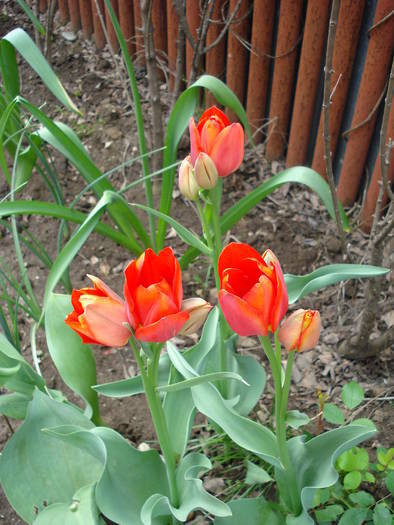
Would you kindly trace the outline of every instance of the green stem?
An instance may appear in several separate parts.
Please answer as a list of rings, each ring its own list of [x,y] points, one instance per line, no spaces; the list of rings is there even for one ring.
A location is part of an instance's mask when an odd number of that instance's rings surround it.
[[[176,458],[172,447],[164,412],[159,395],[156,390],[158,379],[158,367],[160,355],[160,351],[157,347],[154,352],[152,361],[148,361],[147,370],[145,370],[145,365],[135,341],[132,337],[129,342],[131,346],[140,371],[144,387],[146,397],[161,450],[165,461],[166,470],[170,493],[170,499],[171,503],[175,508],[179,507],[179,496],[176,481]]]
[[[286,420],[287,404],[291,380],[292,367],[294,360],[295,352],[290,353],[288,359],[283,386],[281,379],[281,364],[278,360],[278,350],[276,346],[276,355],[273,349],[270,340],[268,336],[259,337],[260,342],[269,361],[271,366],[275,390],[275,415],[276,435],[280,459],[288,481],[286,485],[290,496],[291,506],[291,510],[297,516],[301,510],[301,504],[296,477],[287,446],[286,431]]]

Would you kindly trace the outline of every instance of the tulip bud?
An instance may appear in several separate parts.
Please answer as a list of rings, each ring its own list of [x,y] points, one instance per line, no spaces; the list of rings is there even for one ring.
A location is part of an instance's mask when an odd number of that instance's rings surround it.
[[[200,152],[196,160],[195,167],[195,175],[198,185],[203,189],[209,190],[215,187],[218,179],[218,174],[217,169],[215,164],[209,155],[203,152]]]
[[[286,350],[291,351],[295,350],[300,352],[314,348],[318,341],[321,330],[321,321],[319,312],[315,310],[307,310],[299,309],[291,314],[282,324],[279,330],[278,335],[279,340]]]
[[[195,333],[202,326],[205,321],[208,314],[212,307],[208,302],[200,298],[196,297],[197,298],[190,298],[183,301],[181,310],[189,313],[189,318],[184,325],[181,331],[180,330],[180,335],[189,335]]]
[[[182,162],[180,166],[179,173],[179,187],[180,191],[185,198],[192,201],[196,200],[200,188],[197,182],[192,164],[191,163],[191,157],[189,154]]]

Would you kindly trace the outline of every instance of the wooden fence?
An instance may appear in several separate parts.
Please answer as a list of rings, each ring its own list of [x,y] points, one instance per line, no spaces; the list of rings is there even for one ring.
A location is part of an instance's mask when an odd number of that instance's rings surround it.
[[[323,150],[321,105],[322,101],[324,60],[331,4],[330,0],[244,0],[224,40],[206,54],[202,70],[223,79],[244,104],[257,141],[266,140],[266,156],[269,160],[286,159],[286,166],[310,165],[324,177],[325,173]],[[331,144],[338,194],[343,204],[350,205],[363,194],[363,222],[365,230],[369,228],[374,211],[380,176],[380,162],[378,157],[379,129],[391,66],[394,34],[393,0],[341,0],[334,48],[330,121]],[[97,9],[101,9],[109,42],[114,50],[118,50],[116,36],[104,6],[104,0],[57,0],[62,23],[69,23],[74,31],[81,29],[86,39],[93,36],[98,48],[104,47],[106,39]],[[172,89],[177,50],[178,19],[171,0],[153,0],[152,13],[155,46],[159,57],[166,59]],[[140,65],[144,64],[142,27],[140,0],[110,0],[117,14],[131,54]],[[206,40],[207,45],[215,40],[223,26],[226,13],[232,13],[237,0],[216,0]],[[186,0],[186,18],[192,35],[196,37],[200,21],[199,0]],[[194,52],[187,42],[184,75],[188,79]],[[394,104],[390,113],[388,136],[394,138]],[[394,179],[394,162],[392,157],[389,168],[390,181]],[[40,10],[46,11],[49,0],[40,0]]]

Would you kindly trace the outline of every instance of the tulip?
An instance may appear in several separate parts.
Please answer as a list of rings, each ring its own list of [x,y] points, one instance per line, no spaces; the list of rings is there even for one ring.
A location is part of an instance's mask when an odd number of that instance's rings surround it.
[[[291,314],[282,324],[279,330],[278,335],[279,340],[286,350],[291,351],[295,350],[300,352],[314,348],[318,342],[321,330],[321,321],[319,312],[315,310],[307,310],[299,309]]]
[[[136,338],[142,341],[151,342],[164,342],[178,334],[189,318],[189,312],[181,310],[183,295],[180,266],[170,247],[162,249],[157,256],[151,249],[147,249],[139,258],[130,262],[124,272],[125,276],[124,293],[128,322],[135,332]]]
[[[288,308],[288,296],[283,275],[278,259],[270,250],[266,250],[262,256],[251,246],[241,243],[231,243],[219,254],[218,269],[221,285],[219,293],[219,302],[225,318],[233,331],[243,336],[259,335],[266,336],[269,331],[275,331]]]
[[[193,167],[191,163],[191,158],[189,154],[182,162],[180,166],[179,173],[179,189],[183,196],[189,200],[193,201],[197,198],[200,188],[197,182]]]
[[[72,305],[74,309],[65,319],[66,324],[76,332],[82,339],[83,343],[91,343],[114,347],[120,347],[126,344],[131,335],[131,331],[128,327],[128,322],[124,302],[114,291],[98,278],[90,275],[87,275],[94,284],[94,288],[85,288],[78,290],[73,290],[71,297]]]
[[[215,187],[218,179],[218,173],[215,164],[209,156],[205,153],[201,152],[198,156],[195,165],[195,177],[198,184],[200,188],[208,190]]]
[[[244,154],[244,132],[242,126],[238,123],[231,124],[225,114],[214,106],[204,112],[196,126],[194,119],[190,118],[189,126],[191,153],[191,163],[195,167],[198,156],[201,152],[206,153],[214,163],[219,177],[224,177],[235,171],[239,167],[242,162]]]
[[[197,332],[204,323],[208,314],[212,307],[208,302],[200,298],[196,297],[187,299],[182,302],[182,311],[185,311],[189,313],[189,319],[188,319],[180,332],[180,335],[189,335]]]

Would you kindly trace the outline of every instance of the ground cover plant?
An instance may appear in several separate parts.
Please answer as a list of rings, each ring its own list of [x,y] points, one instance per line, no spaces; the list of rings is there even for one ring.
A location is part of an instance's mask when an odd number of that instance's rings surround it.
[[[10,190],[0,206],[2,216],[9,216],[23,283],[11,279],[6,267],[4,293],[7,309],[2,313],[1,356],[1,379],[8,393],[1,396],[3,414],[24,421],[5,447],[0,462],[1,483],[11,504],[27,523],[43,524],[66,520],[71,523],[173,523],[186,522],[197,509],[218,524],[240,523],[247,515],[250,523],[314,523],[356,519],[384,523],[392,519],[387,505],[356,492],[358,479],[368,482],[369,463],[350,460],[359,453],[353,447],[377,434],[373,422],[357,419],[346,425],[333,405],[322,400],[322,418],[339,427],[314,435],[302,429],[309,418],[297,410],[287,410],[293,361],[318,343],[324,312],[301,308],[286,317],[288,306],[311,294],[348,278],[384,275],[388,270],[364,265],[326,265],[304,275],[283,274],[279,260],[268,246],[259,246],[257,250],[242,240],[226,243],[225,234],[270,193],[288,183],[306,184],[324,203],[333,218],[334,214],[329,186],[309,168],[288,169],[262,183],[223,213],[221,208],[222,192],[231,172],[238,170],[244,155],[244,129],[249,130],[244,112],[234,95],[218,80],[205,75],[180,96],[168,121],[160,209],[154,209],[147,189],[145,204],[129,203],[115,187],[99,186],[105,179],[73,131],[51,120],[43,111],[4,85],[4,109],[1,119],[2,165]],[[238,498],[225,502],[206,491],[199,476],[211,468],[210,449],[195,451],[190,447],[190,434],[197,411],[205,416],[218,434],[223,434],[254,460],[267,463],[274,489],[272,497]],[[16,194],[28,180],[39,156],[45,141],[66,156],[97,194],[97,202],[89,213],[79,216],[62,205],[18,201]],[[16,215],[34,212],[44,215],[55,215],[66,221],[59,230],[58,252],[52,260],[46,258],[48,273],[42,300],[37,298],[25,272]],[[133,252],[124,262],[123,298],[95,275],[70,294],[54,293],[59,282],[71,293],[72,273],[67,270],[94,230]],[[155,449],[140,451],[114,430],[103,424],[98,395],[125,399],[142,394],[146,396],[162,456]],[[139,371],[130,378],[97,384],[96,367],[90,343],[117,348],[129,344]],[[179,191],[194,205],[201,222],[201,237],[170,215],[177,146],[188,125],[190,133],[190,155],[179,166]],[[237,352],[238,337],[258,337],[274,381],[274,417],[263,425],[249,416],[264,392],[266,371],[254,357]],[[202,255],[205,272],[213,275],[220,306],[212,306],[204,297],[183,297],[182,271]],[[43,327],[48,350],[65,384],[84,401],[84,408],[45,382],[41,373],[35,338]],[[193,116],[203,86],[211,90],[220,103],[235,110],[244,126],[230,123],[224,113],[216,107],[203,111],[196,125]],[[18,350],[18,311],[20,300],[34,321],[31,326],[32,367]],[[28,39],[19,31],[2,40],[2,60],[16,65],[13,49]],[[376,470],[386,473],[385,484],[390,491],[391,451],[379,450]],[[178,349],[172,337],[196,332],[203,325],[201,337],[191,346]],[[184,243],[179,261],[165,236],[168,223]],[[346,407],[354,409],[361,394],[353,384],[342,395]],[[332,501],[337,495],[356,509],[358,518]],[[22,146],[26,140],[34,159],[25,167]],[[37,144],[29,131],[37,120],[40,124]],[[67,235],[68,220],[82,223],[71,235]],[[259,466],[257,479],[263,484],[267,479]],[[107,210],[115,226],[102,222]],[[137,208],[147,214],[147,222],[133,211]],[[347,218],[341,209],[341,219],[347,228]],[[11,284],[17,294],[14,299],[9,292]],[[139,185],[151,176],[148,169]],[[10,158],[3,153],[8,144]]]

